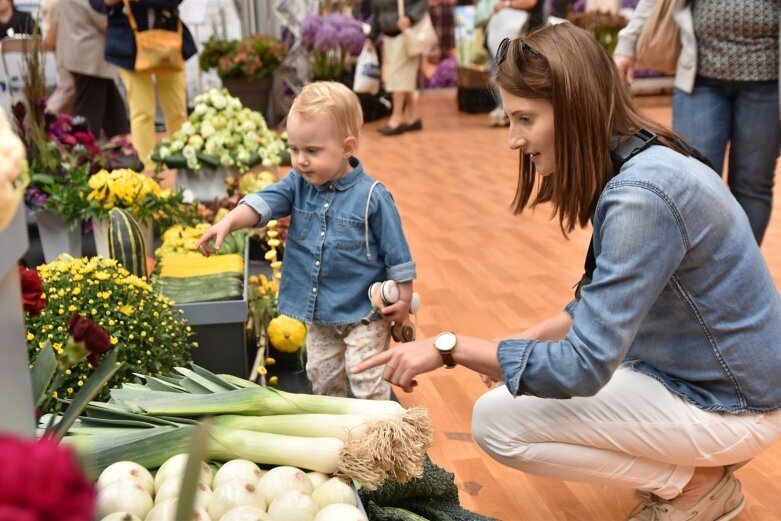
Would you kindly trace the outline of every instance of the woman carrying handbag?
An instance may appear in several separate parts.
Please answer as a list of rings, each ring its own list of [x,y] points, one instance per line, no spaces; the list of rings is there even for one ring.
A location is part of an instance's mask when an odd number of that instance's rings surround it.
[[[186,86],[184,71],[184,61],[198,52],[189,30],[179,19],[178,6],[182,0],[89,0],[93,8],[108,15],[108,25],[106,35],[105,60],[119,67],[120,77],[126,89],[130,113],[132,142],[147,169],[151,167],[149,156],[156,142],[155,126],[156,90],[164,113],[166,130],[169,135],[179,129],[187,119]]]
[[[378,130],[385,136],[398,135],[408,131],[422,130],[422,124],[418,112],[419,94],[416,88],[418,71],[420,63],[420,53],[410,54],[403,32],[428,16],[428,0],[371,0],[373,21],[366,45],[370,46],[382,33],[383,37],[383,80],[386,90],[393,95],[393,109],[388,124]]]

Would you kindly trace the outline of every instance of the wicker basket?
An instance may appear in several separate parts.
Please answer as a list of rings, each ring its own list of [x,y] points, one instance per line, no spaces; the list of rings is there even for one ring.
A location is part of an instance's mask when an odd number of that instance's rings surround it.
[[[488,66],[473,66],[458,66],[457,71],[457,83],[458,87],[473,89],[480,89],[488,87],[490,76]]]

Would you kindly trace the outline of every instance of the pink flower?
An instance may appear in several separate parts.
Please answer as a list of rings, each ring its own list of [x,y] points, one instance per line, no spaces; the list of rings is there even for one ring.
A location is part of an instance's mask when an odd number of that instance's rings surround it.
[[[26,440],[3,434],[0,438],[0,467],[4,468],[0,476],[0,521],[88,521],[93,517],[96,501],[95,486],[85,477],[71,449],[65,446],[58,445],[54,439],[46,437],[39,440]]]

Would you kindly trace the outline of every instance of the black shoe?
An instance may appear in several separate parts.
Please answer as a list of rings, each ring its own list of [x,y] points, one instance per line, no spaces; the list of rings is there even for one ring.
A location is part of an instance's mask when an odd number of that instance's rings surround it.
[[[407,131],[417,131],[422,130],[423,127],[421,119],[416,119],[413,123],[405,124],[400,125],[403,126],[406,132]]]
[[[395,127],[387,126],[378,129],[378,132],[385,136],[390,136],[399,135],[403,133],[408,129],[403,123]]]

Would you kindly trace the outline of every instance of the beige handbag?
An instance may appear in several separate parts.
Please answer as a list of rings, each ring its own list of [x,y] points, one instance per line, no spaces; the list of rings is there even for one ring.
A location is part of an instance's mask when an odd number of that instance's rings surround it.
[[[140,72],[169,71],[174,72],[184,70],[184,60],[182,56],[182,24],[180,19],[177,23],[177,31],[172,31],[160,29],[150,29],[143,31],[139,31],[128,0],[124,0],[126,14],[134,34],[136,46],[136,56],[134,70]]]
[[[407,53],[411,56],[417,56],[426,52],[439,40],[430,17],[428,10],[423,17],[402,33],[405,41]],[[404,0],[397,0],[399,18],[405,17]]]
[[[681,48],[679,27],[673,17],[673,13],[677,0],[658,0],[650,14],[637,41],[635,53],[637,61],[636,70],[651,70],[671,74],[676,73],[677,61]]]

